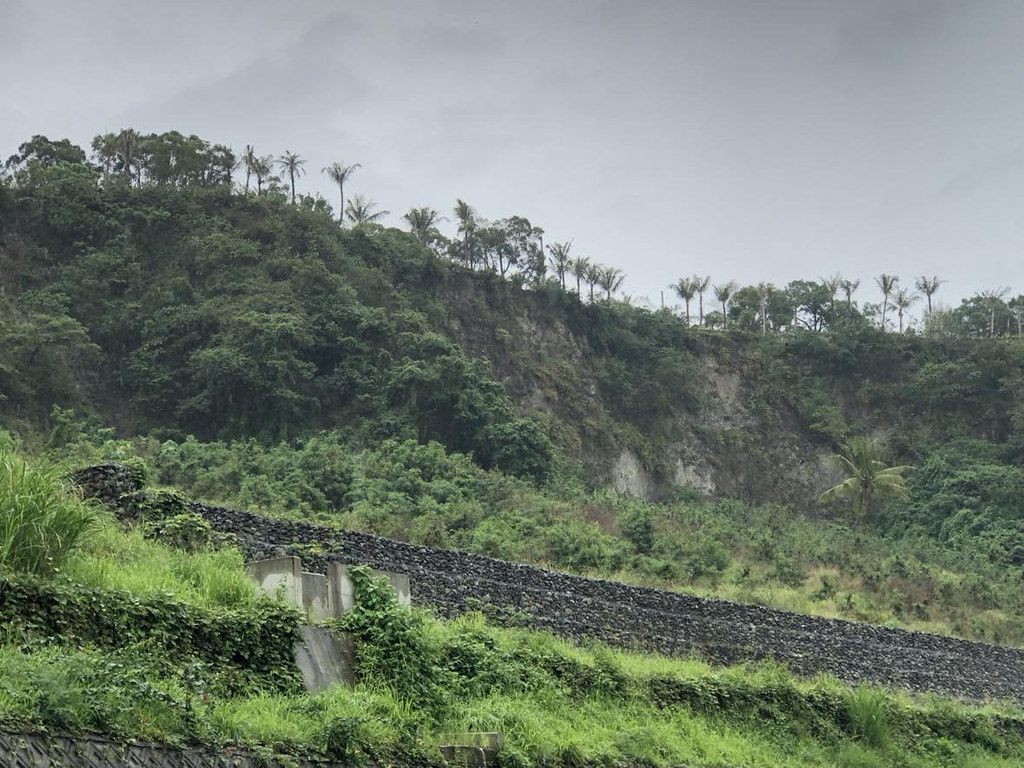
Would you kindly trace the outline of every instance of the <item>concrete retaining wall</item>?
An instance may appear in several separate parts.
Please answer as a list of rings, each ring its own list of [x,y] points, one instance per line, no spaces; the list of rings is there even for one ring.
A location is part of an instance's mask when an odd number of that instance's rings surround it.
[[[243,751],[231,748],[219,751],[181,749],[167,746],[136,743],[120,743],[100,738],[74,738],[50,734],[43,735],[0,732],[0,764],[5,768],[287,768],[341,768],[341,764],[300,760],[279,761],[251,757]]]
[[[208,520],[216,530],[235,534],[248,559],[273,556],[293,545],[316,544],[332,554],[304,558],[308,569],[325,573],[329,563],[366,564],[380,570],[409,574],[415,604],[432,606],[442,615],[453,616],[482,604],[493,608],[496,620],[552,631],[573,639],[595,637],[615,645],[677,655],[696,653],[716,664],[726,664],[749,659],[774,658],[801,674],[827,673],[851,683],[866,681],[913,690],[976,698],[1008,698],[1024,703],[1024,650],[967,641],[930,634],[820,618],[581,577],[465,553],[411,545],[366,534],[265,517],[192,502],[190,508]],[[118,500],[111,487],[122,493],[134,491],[120,467],[108,466],[86,469],[78,478],[88,493],[106,497],[121,514],[132,517],[131,499]]]

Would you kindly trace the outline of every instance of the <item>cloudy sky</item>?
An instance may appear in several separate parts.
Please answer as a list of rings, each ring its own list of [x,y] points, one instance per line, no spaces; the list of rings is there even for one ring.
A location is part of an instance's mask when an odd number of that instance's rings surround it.
[[[0,156],[36,132],[87,144],[93,134],[131,126],[145,132],[175,129],[263,154],[294,150],[309,161],[301,189],[335,199],[319,169],[336,159],[363,164],[350,186],[394,212],[389,223],[414,204],[448,210],[459,196],[488,218],[522,214],[546,230],[548,241],[573,238],[577,253],[626,269],[626,292],[658,302],[669,281],[697,272],[748,283],[841,274],[863,279],[862,298],[875,300],[872,277],[885,270],[904,277],[935,273],[948,280],[939,296],[951,303],[974,291],[1006,285],[1024,293],[1024,3],[1019,0],[366,0],[177,0],[173,3],[118,0],[0,0]]]

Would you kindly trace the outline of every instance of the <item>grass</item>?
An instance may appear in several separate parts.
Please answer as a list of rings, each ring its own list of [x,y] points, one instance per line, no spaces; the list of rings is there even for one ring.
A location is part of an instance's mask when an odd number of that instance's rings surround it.
[[[0,452],[0,568],[41,575],[55,572],[89,534],[94,524],[95,514],[77,498],[55,469],[34,465],[13,454]]]
[[[575,646],[543,633],[489,628],[473,616],[450,623],[430,622],[426,629],[436,641],[450,645],[485,636],[492,650],[513,653],[529,649],[549,660],[572,660],[590,669],[608,664],[628,682],[621,692],[578,691],[566,681],[548,677],[518,691],[500,685],[478,695],[453,694],[440,713],[428,713],[406,700],[384,680],[369,681],[353,690],[338,686],[315,696],[257,695],[233,698],[207,697],[201,688],[190,690],[183,673],[146,657],[142,649],[106,656],[84,649],[0,647],[0,726],[103,733],[120,738],[141,738],[172,743],[199,743],[220,749],[233,744],[260,752],[351,759],[395,760],[412,755],[429,756],[455,732],[500,731],[506,736],[503,764],[514,766],[642,765],[660,768],[681,765],[712,767],[787,768],[1010,768],[1024,761],[1024,746],[1018,733],[983,740],[964,725],[996,714],[1022,719],[1024,714],[1012,708],[979,708],[932,698],[917,699],[869,688],[852,690],[826,678],[801,682],[773,665],[714,670],[700,662]],[[728,693],[715,707],[654,702],[645,692],[643,682],[657,675]],[[783,702],[829,698],[845,699],[854,717],[848,729],[825,717],[813,718]],[[924,717],[950,726],[939,733],[921,730]],[[884,732],[871,731],[879,711],[886,711]]]
[[[244,571],[241,554],[232,547],[187,551],[173,548],[147,536],[142,528],[123,529],[108,511],[82,501],[56,468],[36,464],[9,453],[0,453],[0,570],[65,580],[91,587],[122,590],[138,595],[159,595],[204,608],[234,608],[250,606],[256,598],[255,587]]]
[[[124,590],[139,595],[161,595],[204,608],[236,608],[251,605],[257,597],[253,583],[244,571],[242,555],[234,548],[189,552],[172,548],[145,536],[140,528],[122,529],[109,514],[98,514],[93,535],[66,562],[61,575],[74,582],[93,587]]]

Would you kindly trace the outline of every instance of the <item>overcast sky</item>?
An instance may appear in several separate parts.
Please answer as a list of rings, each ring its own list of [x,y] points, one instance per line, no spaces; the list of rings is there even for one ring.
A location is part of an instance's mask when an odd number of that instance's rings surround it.
[[[396,225],[409,206],[430,205],[447,213],[459,196],[489,219],[521,214],[546,230],[546,241],[575,238],[575,252],[626,270],[625,292],[657,301],[670,280],[697,272],[745,283],[813,278],[838,272],[862,280],[861,299],[876,300],[873,275],[895,271],[909,285],[915,275],[937,274],[949,281],[937,297],[956,304],[964,294],[1005,285],[1024,293],[1024,2],[1017,0],[462,0],[268,0],[147,2],[120,0],[0,0],[0,156],[33,134],[70,138],[86,147],[92,135],[129,126],[145,132],[174,129],[263,154],[293,150],[308,160],[300,189],[336,199],[320,168],[335,160],[362,163],[348,190],[366,194],[394,213],[387,221]]]

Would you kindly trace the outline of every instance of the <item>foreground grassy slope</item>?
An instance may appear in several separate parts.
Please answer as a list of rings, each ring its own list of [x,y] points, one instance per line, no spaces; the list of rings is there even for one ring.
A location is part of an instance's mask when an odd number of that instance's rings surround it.
[[[0,727],[33,731],[43,729],[253,751],[257,753],[422,764],[436,762],[434,748],[454,732],[498,729],[507,735],[502,764],[564,766],[600,765],[802,767],[906,766],[915,768],[1017,765],[1024,757],[1024,713],[1009,705],[976,707],[933,698],[914,699],[870,688],[853,689],[824,678],[801,682],[774,665],[713,670],[698,661],[668,659],[614,651],[598,644],[576,647],[542,633],[493,628],[476,614],[448,623],[400,607],[387,585],[357,571],[357,606],[337,627],[355,633],[361,686],[309,696],[296,691],[292,666],[282,656],[277,669],[243,676],[229,665],[209,661],[212,648],[204,646],[193,657],[172,628],[143,635],[139,617],[159,628],[159,615],[209,617],[189,626],[203,632],[203,621],[224,622],[240,642],[263,599],[255,596],[228,541],[208,541],[208,530],[182,519],[122,531],[95,509],[84,507],[56,474],[4,455],[0,516],[16,521],[31,485],[35,504],[54,522],[71,513],[89,520],[76,544],[46,566],[26,573],[14,547],[0,569],[0,603],[8,613],[19,588],[63,595],[71,605],[81,597],[126,606],[129,620],[116,638],[95,638],[86,624],[75,634],[58,631],[60,608],[41,615],[35,602],[11,617],[0,647]],[[61,532],[55,523],[40,538]]]
[[[110,459],[143,462],[155,482],[211,502],[366,531],[416,543],[453,548],[595,576],[747,602],[804,613],[885,624],[1016,645],[1024,643],[1024,598],[1019,587],[1022,570],[1007,558],[993,558],[1000,546],[991,534],[1001,529],[990,523],[987,537],[977,535],[978,518],[962,517],[963,528],[945,525],[954,546],[928,528],[934,508],[927,500],[939,495],[945,505],[968,504],[987,484],[991,510],[1000,499],[993,492],[1014,493],[1014,484],[977,482],[978,476],[1013,477],[1005,469],[972,462],[957,470],[959,453],[945,453],[912,479],[910,499],[890,507],[874,526],[857,526],[846,520],[809,519],[785,507],[692,497],[656,503],[572,487],[542,489],[498,472],[479,469],[468,457],[446,453],[440,445],[388,441],[375,450],[351,453],[337,435],[326,433],[309,440],[265,448],[255,443],[208,443],[141,440],[100,442],[83,436],[61,448],[67,462],[78,465]]]

